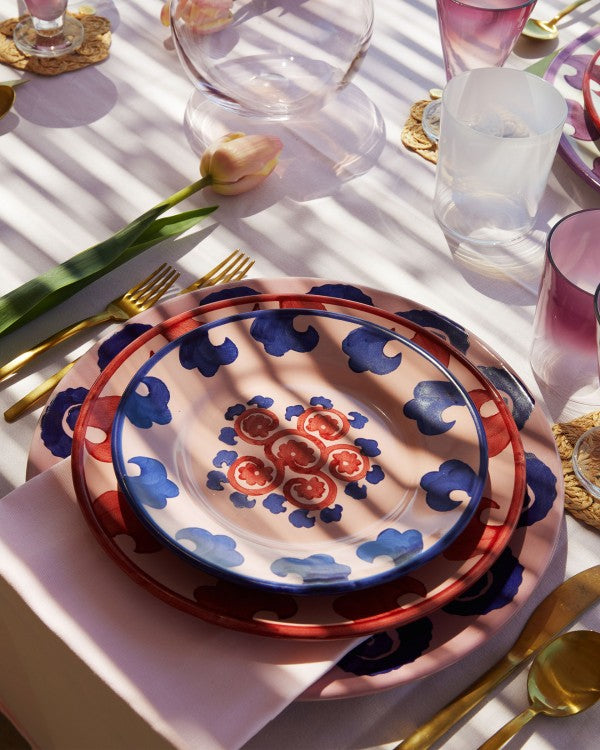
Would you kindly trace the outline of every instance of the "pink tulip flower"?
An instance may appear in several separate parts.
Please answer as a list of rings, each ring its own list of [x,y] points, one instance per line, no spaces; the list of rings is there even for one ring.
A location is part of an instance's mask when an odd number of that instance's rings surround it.
[[[233,17],[232,12],[233,0],[180,0],[176,10],[176,20],[180,19],[194,31],[201,34],[213,33],[230,23]],[[170,1],[161,8],[161,20],[164,25],[169,25]]]
[[[252,189],[261,183],[275,168],[283,145],[279,138],[267,135],[246,135],[242,133],[229,133],[207,148],[201,157],[200,170],[202,177],[210,178],[213,191],[223,195],[237,195]]]

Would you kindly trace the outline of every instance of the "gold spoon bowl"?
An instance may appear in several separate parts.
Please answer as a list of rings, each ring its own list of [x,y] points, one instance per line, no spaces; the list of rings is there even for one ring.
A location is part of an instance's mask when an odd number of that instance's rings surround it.
[[[533,662],[528,677],[528,687],[529,707],[510,721],[481,746],[478,750],[496,750],[502,747],[523,727],[538,714],[556,717],[566,716],[579,713],[591,707],[600,699],[600,633],[593,631],[572,631],[552,640],[538,655]]]
[[[542,41],[551,40],[557,38],[559,33],[557,26],[558,21],[581,5],[590,0],[575,0],[552,18],[546,22],[531,18],[527,21],[523,30],[522,34],[527,37]]]
[[[0,119],[6,115],[9,112],[13,105],[16,97],[14,89],[17,86],[24,83],[29,79],[18,79],[0,83]]]

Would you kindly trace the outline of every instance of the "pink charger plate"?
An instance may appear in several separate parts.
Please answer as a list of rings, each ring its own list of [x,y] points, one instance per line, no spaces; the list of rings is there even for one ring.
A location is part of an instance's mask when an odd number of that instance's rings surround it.
[[[208,294],[204,291],[173,299],[136,318],[136,322],[104,340],[82,359],[54,394],[42,418],[32,446],[29,475],[59,460],[66,444],[70,446],[72,425],[91,380],[121,346],[150,325],[201,300],[208,301],[228,295],[258,293],[279,290],[292,294],[310,292],[362,300],[367,305],[377,305],[429,326],[438,334],[449,338],[477,364],[484,374],[496,382],[513,411],[525,445],[529,491],[516,533],[485,576],[442,609],[374,636],[356,649],[306,694],[310,698],[355,695],[394,686],[428,674],[451,663],[484,642],[523,605],[549,561],[562,517],[562,509],[558,503],[560,468],[549,425],[518,380],[495,354],[459,326],[434,312],[396,295],[313,279],[252,280],[251,286],[235,284]]]

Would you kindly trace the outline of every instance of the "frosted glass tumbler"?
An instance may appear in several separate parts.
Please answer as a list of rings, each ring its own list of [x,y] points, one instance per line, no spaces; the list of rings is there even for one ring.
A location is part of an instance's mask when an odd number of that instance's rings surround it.
[[[518,239],[531,230],[553,161],[567,113],[567,106],[563,97],[553,86],[537,76],[519,70],[492,67],[468,71],[452,78],[444,88],[434,203],[434,214],[445,232],[455,239],[488,245],[505,244]]]
[[[600,393],[598,347],[598,312],[594,296],[600,281],[600,209],[589,209],[576,212],[565,217],[553,227],[547,238],[545,267],[543,272],[534,322],[534,333],[531,351],[531,365],[537,377],[566,404],[582,404],[582,412],[600,409]]]

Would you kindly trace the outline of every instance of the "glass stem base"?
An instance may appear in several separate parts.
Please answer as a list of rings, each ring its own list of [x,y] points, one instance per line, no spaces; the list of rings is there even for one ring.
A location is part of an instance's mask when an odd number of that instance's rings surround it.
[[[13,33],[13,40],[17,48],[23,53],[30,56],[51,58],[69,54],[80,47],[84,38],[84,28],[80,21],[67,15],[54,21],[45,21],[28,16],[18,23]]]

